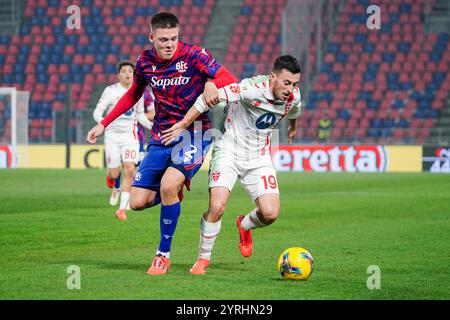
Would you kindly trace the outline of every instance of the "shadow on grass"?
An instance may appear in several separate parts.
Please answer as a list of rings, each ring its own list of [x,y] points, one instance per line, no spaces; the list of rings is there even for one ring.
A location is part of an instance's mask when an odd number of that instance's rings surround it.
[[[99,260],[92,260],[80,259],[82,260],[77,260],[77,264],[81,267],[85,265],[95,266],[102,269],[115,270],[129,270],[136,271],[143,270],[147,271],[151,263],[151,260],[147,263],[124,262],[119,262]]]
[[[217,264],[211,263],[207,270],[207,274],[216,271],[245,271],[245,268],[236,268],[236,264],[230,263],[215,263]],[[194,262],[191,264],[175,264],[177,263],[172,264],[170,269],[174,271],[180,272],[182,271],[189,272],[190,268],[193,266]]]
[[[83,266],[93,266],[97,267],[101,269],[114,270],[126,270],[133,271],[141,273],[146,273],[151,265],[151,261],[139,263],[140,262],[129,262],[105,260],[93,259],[84,259],[80,260],[77,260],[77,264],[83,268]],[[250,269],[245,266],[244,263],[238,263],[238,264],[229,262],[231,263],[212,263],[208,269],[207,274],[211,273],[222,272],[250,272]],[[171,263],[170,270],[169,272],[172,273],[183,274],[181,273],[190,274],[189,271],[192,266],[193,266],[194,262],[192,264],[180,263]]]

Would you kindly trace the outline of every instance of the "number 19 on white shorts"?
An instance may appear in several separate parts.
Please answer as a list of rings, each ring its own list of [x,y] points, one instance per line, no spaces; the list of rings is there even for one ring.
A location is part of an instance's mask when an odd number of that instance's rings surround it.
[[[219,159],[212,159],[209,175],[209,187],[226,187],[231,192],[238,177],[240,181],[253,201],[263,194],[270,193],[279,193],[278,185],[276,177],[276,172],[271,164],[261,164],[259,167],[257,164],[253,163],[247,165],[239,164],[228,157]]]

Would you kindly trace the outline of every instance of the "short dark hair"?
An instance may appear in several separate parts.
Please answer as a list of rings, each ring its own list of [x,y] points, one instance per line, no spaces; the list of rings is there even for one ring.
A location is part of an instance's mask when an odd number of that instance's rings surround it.
[[[173,14],[169,12],[159,12],[154,15],[151,20],[151,26],[152,30],[155,30],[159,28],[175,28],[179,26],[179,21],[176,15]]]
[[[121,73],[120,72],[122,68],[122,67],[127,66],[131,66],[133,69],[134,71],[135,67],[134,63],[128,60],[122,60],[124,61],[120,61],[117,66],[117,73]]]
[[[290,55],[282,55],[277,58],[274,64],[273,71],[274,72],[276,73],[281,72],[282,69],[285,69],[289,71],[294,74],[301,73],[301,69],[298,62],[296,58]]]

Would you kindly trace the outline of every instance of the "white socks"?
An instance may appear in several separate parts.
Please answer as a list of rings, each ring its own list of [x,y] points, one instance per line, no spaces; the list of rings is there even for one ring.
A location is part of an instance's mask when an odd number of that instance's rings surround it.
[[[198,259],[202,259],[211,260],[211,255],[214,245],[216,239],[221,229],[221,220],[214,223],[205,221],[202,216],[200,223],[200,235],[199,254]],[[254,208],[250,213],[246,215],[242,221],[241,225],[243,229],[248,230],[267,226],[258,217],[256,213],[258,209]]]
[[[257,208],[255,208],[242,219],[241,225],[244,230],[249,230],[266,226],[266,224],[259,219],[256,212],[257,212]]]
[[[198,258],[210,260],[213,247],[216,239],[220,231],[221,227],[221,220],[214,223],[209,222],[205,221],[202,216],[200,226],[200,235],[199,254]]]
[[[161,255],[168,259],[170,259],[170,252],[162,252],[158,250],[156,251],[156,255]]]
[[[121,209],[125,209],[126,211],[129,201],[130,197],[130,193],[128,192],[121,192],[120,197],[120,204],[119,208]]]

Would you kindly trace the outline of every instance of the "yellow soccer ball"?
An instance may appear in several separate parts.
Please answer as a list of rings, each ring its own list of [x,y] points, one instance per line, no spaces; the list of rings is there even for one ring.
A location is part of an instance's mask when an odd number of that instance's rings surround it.
[[[314,268],[314,260],[312,256],[306,249],[299,247],[292,247],[285,250],[279,257],[278,262],[277,269],[279,273],[284,279],[295,280],[307,280],[313,272]]]

